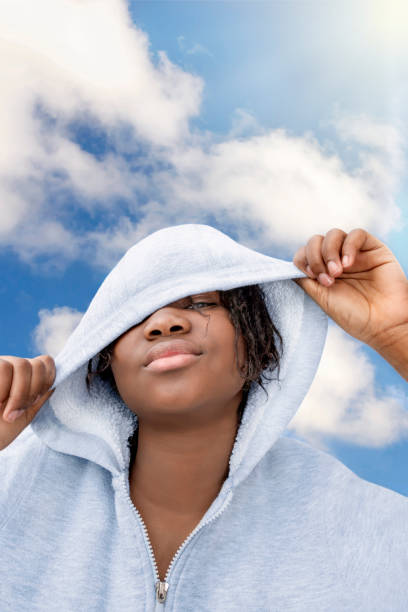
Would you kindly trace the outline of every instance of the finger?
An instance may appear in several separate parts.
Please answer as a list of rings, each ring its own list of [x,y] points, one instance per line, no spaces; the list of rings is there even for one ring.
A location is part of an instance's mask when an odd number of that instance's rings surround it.
[[[13,402],[7,404],[4,414],[4,419],[9,422],[13,412],[24,410],[32,412],[31,420],[35,414],[52,393],[49,390],[55,379],[55,364],[53,359],[48,355],[42,355],[33,359],[25,359],[31,366],[31,377],[27,394],[27,400],[20,399],[21,405],[15,408]],[[28,384],[28,378],[24,381]]]
[[[353,265],[358,251],[371,250],[383,246],[381,242],[365,230],[360,228],[355,228],[348,233],[343,243],[342,250],[342,264],[345,268]]]
[[[22,414],[23,416],[27,415],[27,420],[29,424],[32,421],[34,417],[39,410],[41,408],[54,392],[54,388],[46,392],[39,397],[40,398],[26,410],[24,410]]]
[[[46,391],[47,387],[46,385],[48,376],[46,366],[43,360],[37,358],[35,359],[30,359],[32,370],[31,383],[30,385],[29,398],[30,405],[35,403],[44,392]]]
[[[42,390],[42,394],[43,393],[47,392],[54,382],[56,374],[56,371],[54,359],[49,355],[40,355],[35,359],[40,361],[44,364],[45,370],[44,386]]]
[[[315,279],[316,278],[309,266],[307,261],[306,254],[306,247],[302,245],[295,254],[293,258],[293,262],[297,267],[311,278]]]
[[[3,419],[7,420],[9,413],[20,409],[27,408],[30,403],[30,389],[32,369],[30,362],[26,359],[18,358],[13,358],[13,376],[9,396],[3,412]]]
[[[328,273],[322,254],[322,247],[324,236],[320,235],[314,235],[308,242],[306,246],[306,256],[307,262],[312,272],[321,284],[327,287],[333,284],[334,280]]]
[[[13,367],[11,363],[6,359],[0,358],[0,409],[5,407],[9,396],[12,383],[13,375]]]
[[[4,435],[0,437],[0,451],[4,448],[20,434],[32,421],[40,409],[54,392],[54,389],[53,389],[42,395],[40,399],[28,408],[19,410],[17,413],[10,413],[7,419],[7,428],[6,439],[4,439]]]
[[[341,261],[342,251],[342,247],[346,237],[347,237],[347,233],[342,230],[334,228],[327,232],[321,245],[321,253],[328,274],[333,278],[341,275],[343,271],[343,267]]]

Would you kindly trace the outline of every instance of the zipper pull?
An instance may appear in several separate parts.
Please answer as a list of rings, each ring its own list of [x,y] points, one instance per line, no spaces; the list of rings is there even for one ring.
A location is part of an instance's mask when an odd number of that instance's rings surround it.
[[[156,597],[158,602],[163,603],[165,602],[166,598],[167,592],[169,585],[166,581],[163,582],[159,580],[156,584]]]

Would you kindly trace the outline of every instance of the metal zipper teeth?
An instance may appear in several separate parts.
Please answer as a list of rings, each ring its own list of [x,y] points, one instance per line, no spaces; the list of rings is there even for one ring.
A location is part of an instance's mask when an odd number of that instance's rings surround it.
[[[127,485],[127,481],[129,477],[129,471],[125,471],[122,472],[120,481],[127,501],[131,509],[137,516],[140,520],[148,547],[149,554],[153,568],[155,576],[155,580],[160,582],[157,565],[153,550],[148,533],[147,528],[139,512],[133,503],[128,492]],[[122,451],[120,444],[120,441],[117,436],[115,436],[118,443],[114,448],[119,452],[119,456],[121,455]]]
[[[194,535],[200,530],[216,519],[228,506],[232,499],[232,491],[230,490],[228,494],[228,498],[221,508],[210,518],[206,522],[202,524],[197,526],[190,534],[179,547],[173,557],[167,570],[165,578],[165,582],[168,582],[171,571],[174,564],[177,559],[181,553],[182,550],[187,544]]]
[[[180,555],[182,550],[196,533],[202,528],[209,524],[221,515],[231,502],[232,498],[232,490],[229,491],[227,500],[217,512],[203,524],[197,526],[183,542],[179,547],[173,557],[167,570],[164,581],[161,581],[158,573],[157,563],[155,558],[153,549],[146,526],[141,515],[133,503],[128,493],[125,481],[122,479],[121,481],[127,501],[133,511],[140,520],[148,547],[149,554],[154,571],[156,583],[161,582],[168,583],[171,571],[175,562]]]
[[[160,580],[158,572],[157,563],[154,554],[152,544],[151,544],[147,529],[142,517],[137,509],[133,503],[128,493],[125,481],[122,479],[121,481],[126,498],[131,509],[136,514],[140,521],[144,532],[146,542],[147,542],[150,557],[154,571],[156,582]]]
[[[129,477],[125,470],[122,474],[121,482],[126,499],[131,509],[139,519],[142,526],[149,553],[155,577],[156,584],[159,583],[164,584],[168,582],[171,571],[175,562],[180,555],[182,550],[196,533],[202,528],[214,521],[229,505],[232,499],[232,489],[229,490],[227,500],[219,510],[209,519],[204,523],[197,526],[183,542],[179,547],[172,559],[168,568],[163,583],[160,579],[152,545],[149,536],[147,528],[141,515],[136,507],[133,503],[128,492],[125,478]],[[120,440],[116,439],[119,444],[114,446],[121,456],[121,451]],[[230,472],[232,456],[229,457],[229,470]],[[166,596],[165,597],[162,603],[164,603]]]

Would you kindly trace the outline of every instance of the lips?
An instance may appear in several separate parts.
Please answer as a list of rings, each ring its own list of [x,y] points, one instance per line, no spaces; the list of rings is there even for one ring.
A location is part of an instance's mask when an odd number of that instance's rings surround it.
[[[181,340],[162,341],[158,344],[148,351],[144,365],[149,365],[153,361],[168,356],[180,354],[188,354],[199,355],[203,352],[190,341],[179,339]]]

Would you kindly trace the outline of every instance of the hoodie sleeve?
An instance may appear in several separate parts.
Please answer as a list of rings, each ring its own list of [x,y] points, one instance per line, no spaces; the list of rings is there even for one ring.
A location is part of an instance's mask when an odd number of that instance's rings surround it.
[[[339,463],[334,468],[331,474],[326,516],[328,543],[338,570],[338,578],[340,582],[348,585],[349,594],[364,601],[364,610],[399,610],[406,609],[408,598],[407,570],[408,564],[408,498],[393,491],[358,477],[345,466]],[[381,606],[386,604],[387,608]]]
[[[13,514],[26,495],[29,495],[32,486],[41,463],[41,458],[45,449],[44,445],[34,433],[30,424],[10,445],[0,452],[0,530],[7,528],[7,524],[13,518]]]

